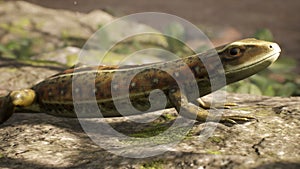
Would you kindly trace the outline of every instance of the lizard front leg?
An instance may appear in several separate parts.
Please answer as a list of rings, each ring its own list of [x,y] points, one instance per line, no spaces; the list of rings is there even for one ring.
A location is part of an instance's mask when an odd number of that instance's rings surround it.
[[[202,122],[208,121],[212,121],[217,122],[234,124],[247,122],[255,119],[254,117],[241,115],[227,115],[221,114],[215,115],[211,115],[209,111],[202,108],[188,101],[187,97],[182,93],[180,91],[178,88],[174,88],[169,91],[169,92],[168,96],[170,101],[178,112],[182,111],[182,116],[187,117],[185,118],[195,119]]]

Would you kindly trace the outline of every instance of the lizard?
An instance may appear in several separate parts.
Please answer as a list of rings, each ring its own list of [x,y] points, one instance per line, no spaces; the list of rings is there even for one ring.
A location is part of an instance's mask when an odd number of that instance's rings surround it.
[[[50,77],[28,89],[17,90],[9,92],[6,96],[0,97],[0,124],[4,123],[16,111],[24,108],[33,109],[40,112],[45,112],[52,115],[66,117],[77,117],[74,107],[77,102],[88,105],[91,100],[91,95],[101,110],[102,117],[113,117],[122,116],[114,104],[115,99],[121,102],[127,97],[117,90],[128,87],[130,102],[136,109],[144,111],[150,108],[149,98],[151,91],[158,89],[164,93],[167,99],[167,103],[165,108],[175,108],[177,112],[183,111],[182,116],[200,121],[205,121],[209,115],[209,111],[195,104],[195,100],[199,97],[204,96],[227,85],[249,77],[266,68],[274,62],[279,57],[281,50],[278,44],[252,38],[248,38],[217,47],[213,50],[208,50],[204,52],[170,61],[141,65],[126,66],[122,67],[118,66],[107,66],[103,65],[95,67],[89,67],[68,69],[62,72]],[[208,120],[213,121],[235,124],[238,122],[246,122],[255,119],[255,117],[242,115],[228,115],[222,114]],[[213,76],[217,76],[223,73],[226,80],[226,84],[218,84],[212,89],[209,72],[213,72]],[[99,117],[98,115],[86,109],[80,117]],[[127,85],[125,82],[133,73],[135,75]],[[196,91],[191,87],[193,78],[197,87]],[[80,85],[75,88],[71,85],[75,80]],[[207,60],[209,65],[203,64],[203,59]],[[178,77],[181,88],[177,83],[176,78]],[[113,96],[113,90],[118,94]],[[221,67],[224,71],[217,71]],[[137,114],[129,112],[127,115]],[[193,76],[186,76],[191,73]],[[76,101],[74,103],[74,97],[76,97]],[[200,94],[195,96],[196,93]]]

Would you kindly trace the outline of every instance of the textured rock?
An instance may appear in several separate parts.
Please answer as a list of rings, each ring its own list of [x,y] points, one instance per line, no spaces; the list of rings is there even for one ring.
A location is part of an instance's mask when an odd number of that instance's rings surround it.
[[[71,46],[82,47],[89,38],[100,28],[114,19],[112,16],[100,10],[96,10],[86,14],[77,12],[73,12],[65,10],[57,10],[45,8],[22,1],[11,1],[9,2],[1,3],[0,10],[0,44],[19,43],[23,40],[27,43],[28,50],[35,55],[63,48],[66,46]],[[136,23],[131,26],[132,23],[125,23],[105,34],[107,39],[113,42],[122,40],[124,38],[121,31],[117,31],[121,28],[127,27],[129,29],[126,30],[134,32],[139,31],[157,31],[146,25]],[[167,43],[164,37],[160,36],[140,36],[136,38],[127,39],[125,43],[133,41],[142,43],[145,42],[158,46],[166,47]]]
[[[0,9],[1,16],[0,17],[1,22],[0,27],[0,43],[6,43],[13,40],[17,40],[21,38],[34,39],[34,48],[36,53],[46,52],[63,47],[68,43],[67,45],[72,45],[81,46],[94,32],[100,25],[103,25],[113,20],[113,17],[106,13],[101,11],[94,11],[89,14],[77,13],[64,10],[56,10],[45,8],[22,1],[15,2],[7,2],[1,4]],[[95,19],[91,23],[91,18]]]

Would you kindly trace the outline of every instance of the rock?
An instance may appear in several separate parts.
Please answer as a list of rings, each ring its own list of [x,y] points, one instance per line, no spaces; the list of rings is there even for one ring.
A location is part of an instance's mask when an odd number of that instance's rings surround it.
[[[107,13],[103,11],[99,10],[96,10],[92,11],[86,15],[84,14],[79,14],[82,16],[78,16],[78,18],[80,21],[81,22],[85,24],[85,25],[89,25],[93,30],[96,30],[107,23],[111,22],[113,19],[113,17]]]
[[[43,53],[52,51],[63,48],[67,46],[71,46],[82,47],[91,36],[100,28],[115,19],[112,16],[100,10],[96,10],[86,14],[77,12],[73,12],[65,10],[57,10],[45,8],[22,1],[8,1],[10,2],[1,3],[0,10],[1,15],[0,16],[1,23],[0,24],[0,43],[4,45],[11,44],[9,48],[15,48],[15,50],[20,50],[19,44],[22,40],[26,43],[21,51],[16,55],[21,55],[16,57],[22,57],[23,54],[29,57]],[[121,41],[120,37],[125,38],[119,33],[124,33],[117,30],[126,28],[130,32],[145,31],[143,32],[153,31],[158,32],[149,26],[137,23],[125,23],[117,28],[105,33],[108,41],[116,42]],[[145,35],[143,36],[138,36],[135,38],[129,38],[124,41],[124,43],[134,42],[152,44],[155,46],[161,46],[164,48],[168,46],[165,38],[161,36],[153,36]],[[23,51],[25,50],[29,51],[26,53]]]
[[[82,49],[75,47],[70,47],[72,46],[68,47],[67,47],[49,52],[38,55],[31,57],[31,59],[38,60],[44,60],[56,62],[61,64],[66,65],[70,67],[71,67],[78,63],[77,62],[78,56],[81,50]]]
[[[55,10],[42,7],[22,1],[13,1],[11,2],[1,3],[0,10],[1,15],[0,18],[1,22],[0,27],[0,42],[3,44],[13,41],[17,41],[20,39],[30,39],[33,44],[32,49],[34,49],[33,53],[37,54],[54,50],[54,49],[58,49],[67,45],[82,46],[87,39],[97,30],[99,25],[103,25],[113,20],[114,18],[108,14],[102,11],[95,11],[88,14],[63,10]],[[93,17],[93,23],[91,20]]]
[[[1,76],[0,83],[0,96],[5,95],[10,91],[15,90],[17,90],[25,88],[29,88],[35,84],[48,77],[51,75],[56,74],[59,70],[63,70],[61,68],[49,66],[49,67],[44,65],[42,66],[33,66],[29,64],[16,62],[17,61],[9,61],[11,62],[6,62],[2,65],[8,65],[5,67],[0,67]]]
[[[30,168],[45,168],[49,167],[72,168],[141,168],[145,167],[162,168],[284,168],[295,169],[300,167],[300,148],[298,143],[299,137],[300,113],[300,98],[265,97],[242,94],[228,94],[228,100],[237,102],[240,105],[224,112],[245,114],[257,117],[258,121],[254,121],[243,124],[231,126],[210,122],[206,123],[195,123],[188,135],[180,142],[163,153],[153,157],[145,158],[126,158],[106,151],[105,147],[100,147],[87,136],[76,119],[57,117],[52,116],[41,113],[16,113],[4,124],[0,128],[0,145],[1,149],[0,154],[0,168],[17,168],[21,167]],[[148,124],[137,124],[124,118],[108,118],[107,123],[114,127],[118,131],[130,136],[135,136],[142,131],[152,133],[150,129],[155,130],[155,127],[162,126],[169,123],[163,120]],[[201,140],[205,134],[204,129],[209,126],[217,128],[206,141]],[[109,140],[110,143],[119,142],[123,144],[129,144],[133,143],[115,139],[108,135],[103,137],[102,143]],[[175,111],[173,108],[159,112],[153,112],[159,114],[161,113],[174,115]],[[146,114],[139,117],[142,118],[148,116]],[[163,129],[159,127],[155,131]],[[115,148],[119,148],[116,143]]]

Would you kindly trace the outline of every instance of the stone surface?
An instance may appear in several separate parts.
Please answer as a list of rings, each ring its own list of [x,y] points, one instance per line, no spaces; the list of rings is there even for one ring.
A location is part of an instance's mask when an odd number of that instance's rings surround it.
[[[112,16],[100,10],[96,10],[86,14],[77,12],[73,12],[65,10],[56,10],[42,7],[22,1],[10,1],[6,2],[2,2],[0,6],[0,41],[1,45],[14,44],[13,48],[18,48],[17,44],[24,40],[26,48],[30,53],[35,55],[60,49],[68,46],[83,47],[87,40],[99,29],[106,24],[114,20]],[[101,38],[105,35],[107,39],[101,40],[101,43],[106,43],[107,41],[118,42],[125,38],[119,30],[121,28],[131,32],[143,31],[148,32],[150,31],[157,32],[156,30],[146,25],[135,23],[125,23],[114,27],[108,32],[106,31]],[[160,36],[148,36],[146,35],[135,38],[134,41],[144,43],[150,43],[156,46],[166,47],[167,43],[164,37]],[[131,38],[125,40],[125,44],[134,40]],[[17,55],[25,55],[21,53]]]
[[[299,128],[300,124],[300,98],[295,98],[263,97],[250,95],[232,94],[228,94],[228,100],[237,102],[240,105],[230,110],[226,110],[226,113],[238,113],[250,115],[257,117],[258,121],[254,121],[243,124],[231,126],[215,123],[196,123],[191,130],[186,138],[182,140],[179,144],[169,148],[168,151],[154,157],[136,159],[119,156],[109,152],[95,144],[82,129],[80,125],[76,119],[55,117],[41,113],[17,113],[4,124],[0,128],[0,167],[3,168],[79,168],[139,168],[143,167],[180,168],[288,168],[299,168],[300,164]],[[137,132],[141,128],[150,128],[146,125],[138,126],[125,118],[111,118],[106,122],[122,133],[130,134]],[[216,127],[210,138],[202,142],[204,126]],[[174,108],[155,113],[169,113],[174,114]],[[109,140],[119,142],[122,140],[113,140],[108,136],[104,136],[102,141]]]
[[[0,16],[1,23],[0,24],[0,42],[4,44],[14,40],[18,40],[21,38],[33,39],[34,52],[37,53],[52,51],[54,49],[60,48],[66,45],[82,46],[85,41],[101,26],[113,20],[114,18],[105,12],[99,11],[94,11],[89,14],[85,14],[77,12],[72,12],[65,10],[56,10],[45,8],[22,1],[15,2],[11,2],[1,3],[0,10],[1,15]],[[94,18],[92,23],[90,18]]]

